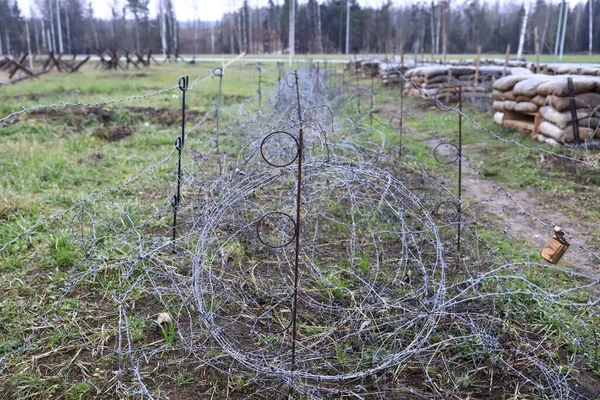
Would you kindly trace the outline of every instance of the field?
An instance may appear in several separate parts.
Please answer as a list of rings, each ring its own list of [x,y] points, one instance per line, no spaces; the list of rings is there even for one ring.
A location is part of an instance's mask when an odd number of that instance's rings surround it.
[[[398,89],[356,77],[334,64],[327,72],[296,63],[298,81],[274,64],[234,63],[225,70],[222,81],[215,71],[222,63],[200,62],[193,65],[172,63],[141,70],[110,72],[88,69],[73,75],[46,74],[38,79],[0,87],[0,279],[5,294],[0,301],[0,398],[96,399],[101,398],[368,398],[575,399],[594,398],[600,392],[600,352],[597,339],[600,232],[600,156],[596,150],[551,148],[495,125],[481,104],[465,104],[463,119],[462,202],[457,199],[457,165],[437,163],[432,150],[440,143],[458,141],[458,113],[441,111],[430,102],[407,97],[403,106],[404,128],[400,137],[397,124],[400,105]],[[176,240],[171,240],[179,154],[173,143],[181,133],[182,93],[176,83],[189,74],[191,88],[185,93],[186,137],[181,157],[182,169]],[[573,244],[557,267],[544,263],[538,254],[556,224],[565,228]],[[301,201],[296,201],[298,179],[294,146],[301,128],[304,133]],[[299,287],[294,282],[294,257],[300,257]],[[458,226],[462,228],[461,250],[457,250]],[[265,136],[283,129],[291,136]]]

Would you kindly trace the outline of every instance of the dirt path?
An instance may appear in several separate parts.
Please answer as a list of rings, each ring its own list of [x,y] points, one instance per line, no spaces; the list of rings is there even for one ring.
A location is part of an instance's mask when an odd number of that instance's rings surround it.
[[[469,149],[477,146],[463,146],[463,190],[466,195],[467,204],[474,202],[479,205],[479,210],[496,221],[501,229],[518,238],[524,239],[537,248],[541,249],[552,232],[552,228],[545,226],[543,222],[552,222],[564,228],[580,245],[573,243],[561,262],[563,266],[568,266],[577,272],[600,278],[600,264],[589,252],[580,246],[590,249],[592,243],[586,243],[587,234],[584,222],[574,221],[570,218],[553,210],[555,205],[548,201],[543,202],[535,198],[537,194],[530,190],[508,190],[498,183],[486,179],[477,172],[472,162],[468,157]],[[440,143],[439,139],[430,137],[424,140],[424,144],[433,150]],[[536,220],[532,215],[543,221]]]
[[[551,226],[547,226],[543,223],[553,223],[563,228],[573,239],[570,248],[564,256],[559,265],[569,268],[576,272],[600,279],[600,261],[591,254],[586,248],[596,252],[592,246],[598,243],[590,243],[590,231],[596,228],[587,221],[578,220],[557,212],[557,205],[550,195],[530,189],[507,189],[500,184],[487,179],[477,171],[477,165],[469,159],[469,151],[477,151],[477,145],[463,145],[463,198],[467,206],[476,207],[479,213],[491,219],[498,228],[519,239],[526,241],[541,250],[544,245],[553,232]],[[422,139],[424,144],[433,151],[441,141],[429,132],[419,132],[414,130],[409,133]],[[386,105],[378,107],[381,115],[388,119],[395,114],[395,105]],[[445,149],[444,145],[439,149]]]

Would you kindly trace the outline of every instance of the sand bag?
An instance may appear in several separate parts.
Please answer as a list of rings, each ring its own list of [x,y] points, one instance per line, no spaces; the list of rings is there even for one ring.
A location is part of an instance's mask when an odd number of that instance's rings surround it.
[[[554,95],[560,97],[565,97],[569,95],[567,78],[563,77],[557,79],[553,79],[538,86],[537,93],[543,96]],[[597,78],[587,77],[573,77],[574,95],[595,91],[596,85],[600,83]]]
[[[494,82],[493,87],[495,89],[502,92],[506,92],[512,90],[515,85],[523,80],[527,79],[532,75],[510,75],[499,79]]]
[[[538,112],[539,106],[531,102],[518,102],[515,107],[514,111],[522,113],[528,113],[530,114]]]
[[[527,96],[528,98],[532,98],[538,94],[537,91],[538,86],[547,81],[548,77],[536,75],[534,76],[530,76],[526,79],[519,82],[514,85],[512,92],[517,96]]]
[[[540,107],[544,106],[546,103],[546,97],[544,96],[538,95],[534,97],[530,100],[530,101]]]
[[[600,94],[592,92],[588,93],[581,94],[574,96],[576,109],[581,109],[598,107],[600,104]],[[552,107],[561,112],[565,111],[570,110],[570,101],[569,97],[565,97],[549,96]]]
[[[499,125],[502,125],[504,114],[505,113],[500,112],[496,112],[493,117],[493,122]]]
[[[492,98],[493,100],[497,100],[501,101],[505,100],[504,93],[497,90],[494,90],[492,93]]]
[[[539,124],[538,128],[538,132],[546,136],[550,137],[559,142],[564,142],[565,132],[561,129],[555,125],[546,121],[544,121]]]
[[[514,111],[518,103],[517,103],[513,101],[505,101],[504,104],[504,108],[505,110]]]
[[[570,111],[560,112],[555,109],[551,107],[546,106],[540,108],[540,112],[543,119],[552,123],[562,129],[566,128],[572,121],[572,117]],[[577,110],[577,117],[580,121],[589,119],[588,118],[591,114],[591,110]]]

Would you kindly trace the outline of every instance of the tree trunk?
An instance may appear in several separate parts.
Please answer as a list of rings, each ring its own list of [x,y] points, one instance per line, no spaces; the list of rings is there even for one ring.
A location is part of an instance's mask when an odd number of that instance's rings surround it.
[[[588,0],[589,2],[589,36],[588,53],[591,57],[593,50],[593,9],[592,0]]]
[[[36,24],[35,19],[32,19],[32,20],[34,24],[34,31],[36,43],[36,49],[37,55],[40,55],[41,53],[40,48],[39,35],[37,23]],[[32,16],[35,14],[31,13]]]
[[[443,3],[440,2],[438,5],[438,20],[436,28],[435,52],[437,54],[439,54],[440,46],[440,39],[441,25],[443,10]]]
[[[242,52],[246,50],[246,38],[245,33],[246,31],[244,25],[244,20],[245,20],[243,15],[244,11],[242,6],[238,15],[239,23],[239,30],[240,34],[239,37],[240,43],[239,48],[241,53]]]
[[[521,59],[522,57],[523,50],[524,46],[528,20],[529,14],[529,4],[525,4],[525,13],[523,17],[522,25],[521,30],[517,55],[517,59]]]
[[[67,38],[67,52],[70,54],[72,54],[72,48],[70,30],[70,24],[68,12],[68,8],[65,12],[66,28]]]
[[[33,71],[33,59],[31,49],[31,45],[29,27],[27,18],[25,18],[26,37],[27,41],[28,55],[30,70]]]
[[[93,33],[95,41],[96,48],[100,51],[100,49],[98,35],[93,16],[91,18],[91,23],[93,31]]]
[[[543,53],[544,46],[546,45],[545,41],[551,13],[551,4],[546,6],[546,16],[543,30],[539,45],[540,47],[540,53]]]
[[[139,53],[140,53],[140,46],[139,27],[139,20],[137,12],[135,13],[134,14],[135,27],[136,39],[136,52]]]
[[[58,50],[56,42],[56,39],[54,25],[54,21],[53,8],[52,8],[50,0],[48,0],[48,4],[50,23],[50,29],[52,34],[51,37],[51,46],[53,50],[51,51],[57,52]]]
[[[234,54],[235,53],[234,44],[234,21],[233,14],[230,14],[230,50],[231,54]]]
[[[48,46],[47,50],[50,52],[53,52],[52,41],[50,28],[46,30]]]
[[[0,28],[0,56],[4,55],[3,54],[2,42],[1,35],[1,25]]]
[[[289,21],[289,61],[290,67],[295,54],[295,0],[290,0]]]
[[[568,4],[565,2],[563,2],[564,6],[563,18],[564,24],[563,22],[562,34],[559,60],[562,61],[563,56],[566,33],[567,23],[569,11]]]
[[[565,4],[564,0],[559,4],[559,14],[557,24],[557,30],[555,40],[554,56],[558,55],[560,41],[561,33],[561,29],[562,19],[563,9]]]
[[[61,24],[59,0],[56,0],[56,14],[57,24],[59,51],[62,54],[64,52],[62,35],[62,31]]]
[[[173,49],[173,53],[178,56],[178,29],[177,22],[172,6],[173,8],[172,4],[169,10],[170,14],[170,18],[172,30]]]
[[[346,0],[347,5],[346,20],[346,33],[345,50],[345,54],[349,54],[350,33],[350,6],[351,8],[350,0]]]
[[[196,18],[194,22],[194,57],[198,52],[198,45],[199,35],[200,23],[197,18]],[[213,54],[214,52],[214,47],[213,49]]]
[[[44,18],[42,16],[41,21],[41,25],[42,47],[43,47],[45,51],[47,51],[49,47],[46,42],[46,30],[44,22]]]
[[[211,54],[215,54],[215,43],[214,28],[214,24],[211,28]]]
[[[245,23],[247,31],[247,53],[252,53],[253,51],[253,36],[251,18],[250,14],[251,14],[250,8],[246,2],[245,12],[245,16],[246,20]]]
[[[316,7],[317,29],[317,52],[320,54],[324,53],[323,52],[322,38],[321,17],[320,6],[318,2],[319,1],[315,1]]]
[[[161,23],[160,24],[161,43],[163,55],[166,59],[167,47],[167,36],[166,21],[166,17],[164,7],[164,1],[160,0],[159,6],[160,18]]]
[[[8,55],[10,56],[11,54],[10,39],[9,35],[8,30],[5,30],[6,46],[6,50]]]
[[[431,33],[431,49],[432,61],[434,60],[435,44],[435,9],[433,0],[431,2],[431,13],[430,17]]]

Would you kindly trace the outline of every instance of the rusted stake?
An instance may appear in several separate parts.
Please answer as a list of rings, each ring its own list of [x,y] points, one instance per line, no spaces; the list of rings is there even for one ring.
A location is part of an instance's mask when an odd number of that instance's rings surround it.
[[[358,69],[355,68],[356,73],[357,91],[358,113],[359,111],[359,115],[360,113],[361,104],[360,100],[359,81],[359,73]]]
[[[259,62],[258,64],[257,62],[258,78],[258,88],[257,92],[258,96],[258,114],[260,117],[261,113],[261,109],[262,93],[261,89],[262,79],[262,69]]]
[[[447,86],[440,89],[434,96],[435,106],[442,111],[449,111],[458,107],[458,130],[459,138],[458,147],[449,143],[440,143],[434,150],[434,156],[439,163],[446,164],[452,164],[458,160],[458,191],[457,195],[458,199],[458,204],[456,205],[458,221],[457,234],[457,251],[460,256],[461,248],[461,238],[462,216],[462,86]],[[443,145],[453,146],[456,156],[448,162],[441,161],[437,155],[437,150]],[[457,97],[457,104],[454,108],[447,105],[442,107],[438,97],[445,91],[453,91]],[[446,99],[448,99],[449,95],[447,92]]]
[[[460,257],[461,249],[461,238],[462,216],[462,149],[462,87],[458,85],[458,96],[459,114],[458,118],[459,138],[459,145],[458,149],[459,153],[458,162],[458,222],[457,245],[457,251]]]
[[[375,94],[374,89],[374,67],[371,67],[371,98],[370,117],[370,128],[371,132],[373,128],[373,119],[374,99]]]
[[[512,45],[508,44],[506,50],[504,67],[503,74],[503,76],[506,76],[508,71],[508,67],[510,54],[511,50],[511,46]]]
[[[318,61],[316,64],[316,84],[317,92],[320,92],[320,83],[319,79],[320,71],[320,66]]]
[[[401,79],[400,92],[400,99],[399,128],[399,159],[403,158],[402,157],[403,139],[403,113],[404,91],[404,83],[405,85],[404,79]]]
[[[294,287],[292,297],[292,319],[291,324],[282,331],[284,331],[291,327],[292,342],[291,345],[291,371],[295,371],[296,365],[297,320],[299,272],[301,241],[300,242],[301,224],[302,179],[303,149],[303,123],[297,70],[293,74],[295,81],[294,83],[296,91],[299,119],[299,132],[297,137],[286,131],[275,131],[268,134],[261,143],[260,148],[260,153],[264,161],[271,166],[277,168],[282,168],[290,166],[297,161],[297,182],[296,205],[296,212],[295,219],[288,214],[280,212],[271,212],[261,217],[258,221],[256,227],[257,236],[260,242],[269,247],[276,249],[286,247],[295,241],[294,256]],[[280,244],[272,244],[261,238],[260,228],[263,220],[269,215],[279,215],[292,222],[294,226],[294,237]],[[279,164],[272,161],[267,158],[264,152],[264,147],[266,142],[275,135],[285,135],[295,142],[297,152],[294,158],[290,162]],[[286,85],[293,87],[286,79]]]
[[[478,87],[479,83],[480,67],[480,63],[482,47],[480,44],[478,47],[478,53],[477,55],[475,69],[476,67],[474,81],[474,86],[475,88]]]
[[[220,120],[219,115],[222,87],[223,73],[223,69],[220,67],[216,67],[213,72],[219,78],[218,93],[216,108],[215,113],[216,122],[215,141],[216,152],[219,168],[219,174],[222,175],[222,164],[220,156],[219,145],[219,124]]]
[[[178,84],[179,88],[182,92],[182,110],[181,131],[181,135],[176,138],[175,143],[175,147],[178,152],[177,184],[177,193],[171,198],[171,205],[173,209],[172,241],[173,251],[175,253],[176,225],[177,227],[177,214],[181,199],[181,182],[182,170],[181,166],[182,156],[182,152],[185,141],[185,94],[188,89],[189,80],[189,76],[183,77],[183,76],[179,78]]]
[[[576,108],[576,102],[574,93],[574,89],[573,82],[572,78],[567,78],[569,98],[570,107],[572,122],[574,138],[575,143],[578,147],[580,145],[580,141],[579,130],[578,120]]]
[[[295,253],[294,278],[293,308],[292,313],[292,354],[291,358],[292,364],[291,369],[294,370],[296,365],[295,362],[296,347],[297,327],[297,305],[298,293],[299,271],[300,237],[300,232],[301,222],[300,218],[302,173],[303,151],[303,133],[302,116],[298,78],[297,70],[295,73],[295,80],[299,118],[298,154],[297,190],[296,201],[296,230]]]

